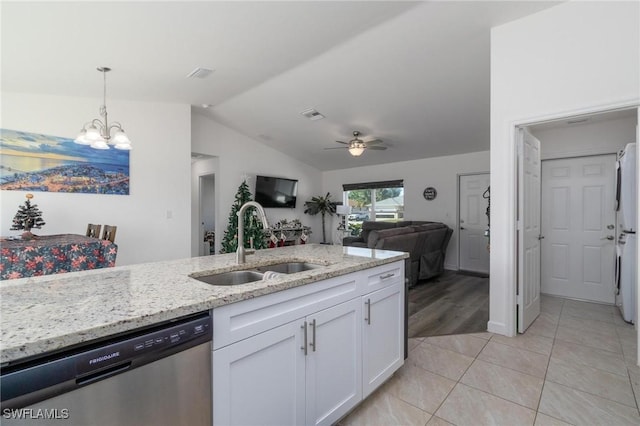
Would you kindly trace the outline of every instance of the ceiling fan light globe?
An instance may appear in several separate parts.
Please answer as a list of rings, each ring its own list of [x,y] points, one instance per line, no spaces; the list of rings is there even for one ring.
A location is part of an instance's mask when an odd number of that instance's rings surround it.
[[[362,155],[363,151],[364,153],[364,148],[362,147],[357,146],[353,146],[348,149],[348,150],[351,155],[356,157]]]

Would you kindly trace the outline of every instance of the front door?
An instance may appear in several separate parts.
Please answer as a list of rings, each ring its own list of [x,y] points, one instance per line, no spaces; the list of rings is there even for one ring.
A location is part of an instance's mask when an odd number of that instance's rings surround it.
[[[541,236],[540,219],[541,202],[540,197],[541,172],[540,155],[540,142],[525,129],[519,129],[518,148],[518,285],[517,303],[518,307],[518,332],[523,333],[540,314],[540,240]]]
[[[615,298],[615,206],[615,154],[543,161],[542,168],[542,233],[545,237],[542,241],[542,276],[541,289],[543,293],[589,301],[614,304]]]
[[[485,235],[488,225],[487,209],[489,200],[482,196],[487,192],[490,182],[490,173],[481,173],[480,174],[464,175],[459,176],[459,219],[459,251],[460,255],[459,270],[471,271],[489,274],[489,262],[488,239]]]

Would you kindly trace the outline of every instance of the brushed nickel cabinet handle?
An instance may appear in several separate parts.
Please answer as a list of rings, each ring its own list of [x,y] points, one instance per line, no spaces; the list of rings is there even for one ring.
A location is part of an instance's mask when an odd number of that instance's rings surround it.
[[[390,274],[382,275],[381,274],[380,279],[384,280],[385,279],[392,277],[396,274],[394,273],[388,273]]]
[[[317,348],[316,341],[316,319],[315,319],[311,322],[312,330],[312,343],[309,344],[313,347],[313,352],[315,352]]]
[[[365,320],[369,326],[371,323],[371,303],[370,299],[366,299],[368,300],[364,303],[367,307],[367,313],[365,319]]]
[[[304,339],[303,346],[300,348],[303,350],[305,357],[307,354],[307,322],[305,321],[303,325],[301,327],[303,330],[303,341]]]

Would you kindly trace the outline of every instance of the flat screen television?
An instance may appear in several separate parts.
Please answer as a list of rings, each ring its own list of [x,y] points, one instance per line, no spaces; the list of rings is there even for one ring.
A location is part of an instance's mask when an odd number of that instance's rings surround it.
[[[295,208],[296,204],[297,190],[298,181],[290,179],[262,176],[256,176],[255,201],[267,208]]]

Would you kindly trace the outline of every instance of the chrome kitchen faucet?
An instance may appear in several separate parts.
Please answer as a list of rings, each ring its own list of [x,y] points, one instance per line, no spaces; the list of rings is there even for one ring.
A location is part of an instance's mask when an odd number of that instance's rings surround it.
[[[238,264],[242,264],[246,262],[245,255],[248,254],[252,254],[254,251],[245,251],[244,242],[244,212],[250,207],[255,207],[264,229],[268,229],[269,225],[263,207],[258,203],[254,201],[249,201],[242,205],[237,214],[238,218],[238,247],[236,253],[236,260]]]

